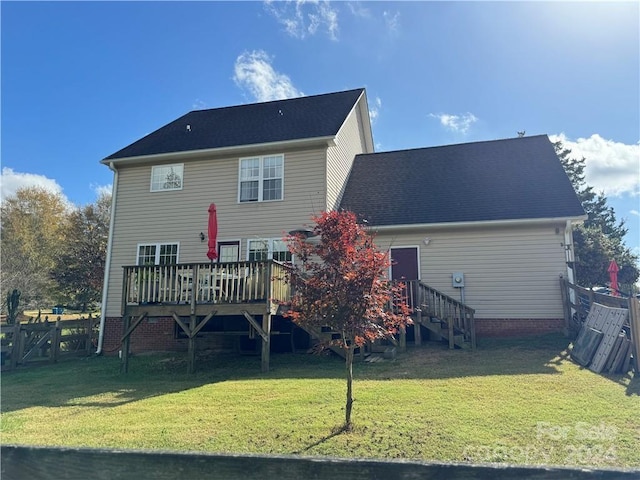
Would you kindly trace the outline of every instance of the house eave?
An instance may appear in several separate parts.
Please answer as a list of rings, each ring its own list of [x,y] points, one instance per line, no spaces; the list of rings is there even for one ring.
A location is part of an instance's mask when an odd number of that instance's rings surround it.
[[[113,158],[107,157],[99,162],[105,165],[117,166],[133,163],[157,163],[165,161],[184,161],[209,156],[238,155],[259,150],[286,150],[299,148],[318,147],[326,147],[335,145],[335,136],[330,136],[273,142],[206,149],[173,152],[117,158]]]
[[[368,226],[368,230],[379,232],[424,230],[426,229],[433,230],[457,228],[467,228],[472,227],[476,228],[489,227],[512,226],[528,226],[555,223],[564,223],[569,222],[573,224],[577,224],[581,223],[588,218],[585,214],[584,216],[536,218],[522,219],[510,219],[498,220],[476,221],[454,222],[428,223],[416,224],[390,225],[384,225],[380,226],[372,225]]]

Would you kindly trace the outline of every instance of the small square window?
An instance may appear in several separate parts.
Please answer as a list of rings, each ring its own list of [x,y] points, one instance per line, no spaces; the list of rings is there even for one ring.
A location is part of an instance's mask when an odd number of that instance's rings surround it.
[[[183,186],[183,170],[184,168],[183,164],[175,164],[171,165],[153,166],[151,176],[151,191],[153,192],[171,190],[181,190]]]

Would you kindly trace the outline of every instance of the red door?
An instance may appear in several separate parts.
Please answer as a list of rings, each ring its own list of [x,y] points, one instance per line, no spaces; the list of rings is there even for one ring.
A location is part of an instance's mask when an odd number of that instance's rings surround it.
[[[392,247],[390,251],[392,264],[391,271],[391,278],[394,280],[403,280],[407,281],[419,279],[418,256],[418,247],[400,247],[396,248]]]
[[[393,247],[390,249],[391,261],[391,279],[401,281],[407,282],[419,279],[418,247]],[[416,284],[411,285],[407,283],[405,302],[412,308],[417,302],[414,301],[418,290]]]

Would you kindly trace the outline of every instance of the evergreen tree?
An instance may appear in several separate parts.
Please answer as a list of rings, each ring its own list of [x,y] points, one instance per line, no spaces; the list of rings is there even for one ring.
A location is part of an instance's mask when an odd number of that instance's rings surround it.
[[[638,267],[638,257],[624,243],[624,237],[628,232],[624,220],[618,220],[614,210],[607,202],[607,197],[602,193],[596,193],[593,187],[587,184],[585,178],[586,158],[578,159],[571,157],[571,150],[564,147],[561,141],[554,143],[555,150],[577,194],[588,217],[583,224],[575,227],[573,233],[574,240],[575,268],[577,283],[585,287],[604,285],[609,282],[609,275],[607,269],[610,261],[615,260],[620,269],[618,273],[618,281],[622,291],[630,292],[640,276],[640,271]]]

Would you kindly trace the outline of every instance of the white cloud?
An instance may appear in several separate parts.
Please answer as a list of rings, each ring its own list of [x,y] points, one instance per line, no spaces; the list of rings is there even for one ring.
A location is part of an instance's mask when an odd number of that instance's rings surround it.
[[[557,135],[550,135],[551,142],[561,141],[564,147],[570,149],[572,158],[585,158],[585,182],[599,192],[603,192],[607,196],[620,196],[624,194],[628,194],[636,196],[640,195],[640,144],[630,145],[605,139],[598,134],[594,134],[587,138],[579,138],[574,141],[566,137],[564,133]]]
[[[397,32],[399,28],[400,14],[399,12],[392,13],[387,11],[383,11],[383,17],[384,21],[388,29],[392,32]]]
[[[192,107],[195,110],[200,110],[205,109],[208,107],[206,103],[200,99],[197,99],[193,102]]]
[[[639,216],[640,218],[640,211],[632,209],[632,210],[629,211],[629,213],[635,216]]]
[[[256,100],[261,102],[304,96],[303,92],[296,89],[287,75],[276,72],[271,63],[271,59],[267,53],[261,50],[242,53],[236,60],[234,68],[234,81],[240,87],[247,90],[254,96]]]
[[[369,114],[371,122],[374,123],[377,119],[379,115],[382,104],[382,102],[380,98],[379,97],[375,97],[373,101],[373,105],[369,108]]]
[[[352,15],[356,17],[364,18],[366,19],[371,18],[371,11],[364,6],[362,2],[347,2],[347,5]]]
[[[466,134],[472,125],[478,121],[477,117],[471,113],[467,112],[467,113],[460,115],[442,113],[438,114],[429,114],[430,117],[438,119],[441,125],[447,129],[459,133]]]
[[[40,187],[52,193],[59,194],[63,196],[62,192],[62,188],[55,180],[38,174],[15,172],[11,167],[3,167],[0,177],[0,199],[3,200],[8,197],[14,196],[17,191],[22,188],[35,187]]]
[[[91,188],[94,192],[96,196],[96,198],[98,198],[104,195],[111,195],[113,190],[113,185],[111,184],[105,185],[91,184]]]
[[[274,16],[278,22],[282,24],[289,35],[295,38],[303,39],[310,35],[315,35],[319,30],[324,29],[332,40],[337,40],[338,30],[338,12],[329,1],[319,0],[272,1],[269,0],[265,1],[265,9]]]

